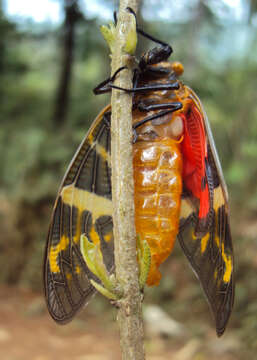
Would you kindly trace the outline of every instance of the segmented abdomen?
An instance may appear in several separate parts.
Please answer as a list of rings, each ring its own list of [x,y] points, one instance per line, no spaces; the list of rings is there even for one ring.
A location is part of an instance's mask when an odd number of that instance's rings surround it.
[[[182,187],[182,158],[179,143],[173,139],[167,138],[150,141],[140,141],[134,144],[133,153],[134,176],[135,186],[135,218],[136,232],[142,240],[147,240],[151,250],[151,266],[147,281],[147,285],[158,285],[161,275],[158,269],[160,265],[169,255],[173,248],[175,239],[178,231],[180,206]]]

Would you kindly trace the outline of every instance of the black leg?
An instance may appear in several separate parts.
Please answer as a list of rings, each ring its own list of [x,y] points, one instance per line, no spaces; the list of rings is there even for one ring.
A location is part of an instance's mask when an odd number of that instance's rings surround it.
[[[127,89],[111,84],[108,86],[111,88],[124,91],[130,93],[145,93],[151,91],[173,90],[178,90],[179,88],[179,83],[177,82],[173,83],[168,83],[152,84],[148,84],[142,87],[135,87],[131,89]]]
[[[130,13],[134,15],[136,20],[136,28],[137,32],[146,38],[156,43],[161,45],[160,47],[156,47],[150,50],[140,58],[139,67],[141,70],[145,70],[150,65],[156,64],[162,61],[166,61],[169,57],[173,51],[172,47],[167,43],[160,40],[146,33],[138,27],[137,22],[136,15],[134,11],[129,7],[127,7],[127,9]]]
[[[124,66],[124,67],[119,68],[111,77],[105,80],[98,85],[93,89],[94,94],[97,95],[102,94],[108,92],[112,91],[111,90],[110,84],[114,81],[119,72],[125,69],[127,69],[128,68]]]
[[[161,111],[151,116],[147,117],[133,125],[132,129],[133,131],[133,141],[132,139],[133,144],[137,141],[138,135],[136,129],[147,122],[154,120],[157,118],[159,118],[168,114],[176,111],[182,108],[182,104],[180,103],[174,103],[169,105],[173,105],[174,107],[165,111]]]
[[[114,22],[116,28],[117,25],[117,13],[115,10],[113,15],[114,17]]]
[[[144,124],[157,118],[164,116],[168,114],[176,111],[182,108],[182,103],[178,102],[179,103],[171,103],[170,105],[170,109],[169,109],[162,111],[159,112],[153,115],[147,117],[141,120],[135,124],[133,125],[133,129],[135,129]]]
[[[125,67],[121,67],[115,72],[113,76],[105,80],[93,89],[94,94],[97,95],[105,93],[110,92],[112,88],[115,89],[124,91],[130,93],[143,93],[151,91],[172,90],[178,90],[179,88],[179,83],[177,82],[163,84],[165,83],[160,83],[148,84],[142,87],[137,87],[138,77],[139,77],[139,73],[137,69],[134,72],[134,87],[131,89],[126,89],[112,84],[114,81],[119,72],[127,68]]]
[[[136,20],[136,22],[137,32],[139,33],[146,38],[150,40],[163,46],[169,46],[171,49],[170,45],[158,39],[157,39],[150,35],[146,33],[142,30],[139,28],[138,28],[136,15],[133,9],[129,7],[127,7],[127,10],[132,14],[133,14]]]
[[[138,86],[138,82],[140,77],[140,73],[139,69],[135,68],[137,69],[134,69],[133,74],[133,88],[137,88]]]
[[[178,110],[178,109],[182,108],[182,103],[180,102],[165,103],[155,104],[147,104],[142,101],[137,104],[137,106],[138,110],[144,112],[152,111],[156,110],[175,109],[174,111]]]

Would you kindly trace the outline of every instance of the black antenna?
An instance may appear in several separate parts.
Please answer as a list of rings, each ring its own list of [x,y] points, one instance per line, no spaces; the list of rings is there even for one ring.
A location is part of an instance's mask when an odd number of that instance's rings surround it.
[[[116,27],[117,25],[117,13],[115,10],[113,14],[114,19],[114,23]]]
[[[135,13],[133,9],[129,7],[127,7],[126,10],[127,10],[132,14],[134,15],[136,22],[136,28],[137,32],[146,38],[150,40],[163,46],[169,46],[171,48],[171,52],[173,52],[173,51],[170,45],[150,35],[146,33],[138,27],[137,22],[136,14]]]

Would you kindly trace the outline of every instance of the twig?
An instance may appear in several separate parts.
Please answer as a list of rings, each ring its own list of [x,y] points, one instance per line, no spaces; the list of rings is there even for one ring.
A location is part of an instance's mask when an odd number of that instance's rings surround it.
[[[112,113],[111,128],[112,140],[111,144],[112,162],[112,190],[114,233],[116,277],[124,291],[124,295],[122,299],[119,303],[118,320],[120,331],[120,340],[122,356],[122,360],[144,360],[143,332],[143,328],[141,302],[141,297],[138,280],[138,266],[136,256],[136,236],[134,218],[134,188],[132,158],[132,99],[130,94],[127,94],[123,91],[113,90],[112,95]],[[130,24],[133,20],[133,16],[125,10],[128,6],[132,8],[136,11],[138,6],[139,0],[120,0],[120,7],[115,42],[112,59],[112,74],[122,66],[127,66],[128,70],[122,70],[114,84],[124,88],[132,88],[132,64],[131,57],[125,54],[123,50],[126,43],[127,35]]]

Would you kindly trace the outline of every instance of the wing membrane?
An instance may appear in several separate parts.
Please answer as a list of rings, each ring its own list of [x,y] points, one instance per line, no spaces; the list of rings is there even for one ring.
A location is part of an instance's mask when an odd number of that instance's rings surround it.
[[[54,320],[60,323],[65,323],[71,320],[77,311],[88,301],[95,290],[90,283],[90,279],[97,280],[87,267],[83,259],[80,249],[80,237],[84,232],[91,241],[100,244],[107,270],[112,271],[114,261],[113,256],[112,214],[111,195],[110,141],[110,128],[108,122],[110,118],[110,106],[107,106],[97,117],[75,155],[62,182],[55,204],[48,235],[44,264],[44,280],[45,294],[49,311]]]
[[[194,271],[199,279],[214,315],[216,322],[216,331],[219,336],[223,334],[233,306],[234,296],[233,252],[232,242],[229,223],[228,212],[228,199],[227,190],[207,117],[197,96],[191,89],[187,88],[194,104],[203,115],[205,129],[207,140],[207,146],[206,177],[210,192],[212,198],[210,202],[211,206],[209,218],[211,222],[208,226],[208,232],[200,236],[196,231],[198,222],[199,210],[200,204],[185,187],[184,191],[181,208],[180,228],[178,237],[180,244]]]

